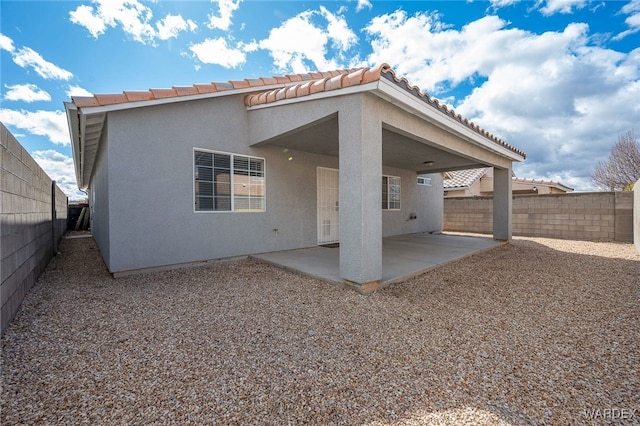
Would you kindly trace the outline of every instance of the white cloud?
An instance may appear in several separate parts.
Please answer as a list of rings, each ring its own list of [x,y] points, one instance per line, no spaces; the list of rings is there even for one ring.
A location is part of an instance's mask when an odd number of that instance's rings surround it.
[[[246,61],[246,57],[243,51],[239,49],[230,48],[224,38],[220,37],[221,38],[207,39],[200,43],[192,45],[189,48],[194,54],[197,59],[202,62],[208,64],[216,64],[228,68],[233,68],[244,63]]]
[[[640,0],[633,0],[627,4],[621,9],[621,13],[629,15],[625,20],[625,23],[628,25],[629,29],[622,32],[617,35],[612,39],[619,40],[629,35],[634,34],[640,31]]]
[[[88,97],[93,95],[92,93],[85,89],[79,86],[75,85],[69,85],[68,88],[69,89],[65,91],[67,98],[71,98],[73,96],[86,96]]]
[[[50,101],[51,97],[49,93],[41,89],[36,84],[17,84],[15,85],[4,85],[8,90],[4,97],[5,100],[14,101],[33,102],[38,101]]]
[[[373,8],[372,3],[368,0],[357,0],[356,12],[359,12],[365,9],[366,8],[370,10]]]
[[[605,157],[611,144],[618,134],[637,126],[640,109],[637,102],[640,97],[640,83],[638,71],[640,52],[626,57],[619,53],[591,47],[581,47],[561,55],[551,54],[537,67],[512,63],[497,67],[482,86],[475,89],[457,108],[458,112],[527,152],[528,158],[522,168],[529,171],[527,177],[554,178],[554,174],[562,173],[562,181],[580,190],[593,190],[588,178],[597,160]]]
[[[626,14],[630,14],[634,12],[640,12],[640,0],[631,0],[629,3],[624,6],[621,10],[621,12]]]
[[[325,7],[321,6],[320,11],[321,15],[328,21],[327,32],[329,39],[331,39],[335,47],[343,51],[345,51],[357,43],[358,39],[354,32],[348,27],[348,24],[343,16],[337,16],[328,11]]]
[[[198,26],[193,20],[186,20],[180,15],[169,15],[156,24],[158,36],[161,40],[166,40],[170,38],[176,38],[180,32],[188,30],[193,32]]]
[[[13,52],[15,48],[14,48],[12,39],[0,33],[0,49],[10,51],[8,52]]]
[[[240,0],[211,0],[213,3],[218,3],[219,12],[219,16],[209,15],[209,20],[208,27],[212,29],[219,29],[224,31],[228,30],[231,24],[231,20],[233,13],[238,9],[240,4]]]
[[[105,32],[108,26],[114,28],[118,26],[122,27],[123,31],[133,37],[134,40],[144,44],[148,43],[152,43],[157,34],[150,22],[153,16],[152,10],[137,0],[93,0],[93,3],[98,4],[95,8],[91,6],[83,5],[70,12],[70,22],[83,26],[96,38]]]
[[[0,121],[6,125],[25,130],[33,134],[48,137],[54,144],[70,145],[70,140],[66,115],[61,111],[45,111],[41,110],[35,111],[4,109],[0,109]]]
[[[92,36],[96,38],[105,33],[108,28],[121,27],[124,32],[140,43],[153,45],[156,39],[165,40],[178,37],[179,33],[185,31],[194,31],[199,27],[192,19],[185,19],[180,15],[167,15],[162,19],[155,23],[156,30],[152,24],[153,10],[137,0],[91,0],[96,6],[82,5],[70,12],[70,21],[87,29]]]
[[[509,6],[517,3],[521,1],[522,0],[490,0],[490,3],[493,8],[496,9]]]
[[[366,30],[371,39],[373,51],[365,63],[373,65],[393,58],[392,66],[396,72],[432,95],[451,96],[449,90],[462,83],[469,83],[476,86],[472,93],[455,105],[455,110],[528,154],[526,162],[515,167],[519,176],[551,179],[555,177],[579,190],[591,189],[588,178],[597,159],[605,157],[618,134],[638,126],[640,90],[640,48],[627,54],[591,45],[588,25],[573,23],[561,31],[539,34],[508,27],[506,22],[495,16],[487,16],[472,22],[459,30],[450,29],[437,15],[418,14],[410,17],[403,11],[397,12],[372,19]]]
[[[45,79],[51,79],[68,80],[74,77],[72,73],[64,69],[59,67],[52,63],[47,61],[38,53],[32,49],[27,47],[22,48],[13,52],[13,61],[22,68],[32,67],[36,73]]]
[[[104,33],[107,27],[107,21],[98,13],[94,13],[94,8],[86,5],[81,5],[75,10],[70,12],[70,20],[72,23],[80,25],[86,28],[92,35],[95,38]],[[111,26],[115,26],[114,22]]]
[[[298,73],[309,71],[311,65],[320,70],[330,70],[339,68],[338,62],[334,59],[328,59],[328,45],[331,41],[332,47],[338,51],[333,56],[337,58],[343,58],[350,47],[357,43],[357,37],[349,27],[344,17],[333,14],[323,7],[318,11],[306,11],[287,20],[280,26],[271,30],[268,38],[258,42],[258,46],[262,49],[268,50],[274,61],[274,65],[280,72],[289,70]],[[312,20],[320,15],[327,22],[325,26],[318,25]]]
[[[73,159],[55,150],[46,150],[42,151],[35,151],[31,153],[33,158],[52,180],[55,180],[57,184],[69,198],[69,201],[76,201],[86,199],[86,194],[79,191],[76,181]]]
[[[573,13],[574,9],[579,9],[583,8],[586,4],[586,0],[546,0],[546,5],[539,10],[543,15],[548,16],[552,15],[556,13],[567,14]],[[538,1],[537,5],[541,4],[543,1]]]
[[[502,30],[507,23],[496,16],[486,16],[463,27],[461,31],[450,30],[437,14],[418,13],[409,17],[405,11],[399,10],[392,13],[375,17],[364,30],[373,38],[371,42],[373,51],[365,63],[376,65],[393,59],[394,69],[413,83],[430,92],[435,92],[445,88],[445,84],[456,84],[478,73],[487,73],[498,64],[506,48],[518,52],[521,59],[526,60],[528,52],[521,52],[517,46],[510,46],[513,36],[523,32],[516,30]]]

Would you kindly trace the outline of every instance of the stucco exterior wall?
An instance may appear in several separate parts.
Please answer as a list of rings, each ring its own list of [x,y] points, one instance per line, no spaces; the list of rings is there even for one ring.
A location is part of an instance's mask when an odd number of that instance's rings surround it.
[[[105,126],[96,160],[96,164],[92,178],[90,187],[88,189],[91,223],[90,227],[94,238],[106,264],[110,265],[109,214],[109,173],[108,162],[109,164],[108,152],[110,145],[108,138],[108,126]]]
[[[536,236],[571,239],[631,242],[633,233],[632,218],[633,201],[631,192],[622,193],[604,192],[600,193],[586,193],[531,195],[513,195],[513,235]],[[444,201],[444,231],[454,231],[492,233],[492,223],[493,201],[492,197],[478,197],[476,198],[449,198]]]
[[[383,237],[429,231],[438,232],[442,230],[443,205],[442,190],[442,179],[441,174],[424,175],[432,179],[432,186],[417,185],[417,177],[414,172],[395,168],[383,167],[383,175],[397,176],[401,177],[401,210],[382,210]],[[415,213],[415,220],[409,217]]]
[[[106,126],[108,143],[102,145],[90,186],[95,194],[93,230],[109,270],[115,273],[272,251],[317,246],[316,167],[339,168],[338,158],[293,150],[284,151],[282,147],[267,144],[257,147],[249,147],[247,112],[240,96],[177,103],[110,113]],[[266,183],[266,213],[217,212],[194,212],[193,187],[193,148],[254,156],[265,159]],[[438,177],[433,179],[433,186],[418,189],[416,173],[404,170],[390,170],[389,174],[402,176],[402,211],[384,215],[383,226],[385,235],[425,231],[439,231],[442,226],[442,180]],[[416,212],[417,220],[408,220],[410,212]]]
[[[33,285],[57,250],[58,241],[66,230],[67,214],[67,197],[52,181],[36,162],[11,134],[5,126],[0,123],[0,273],[1,306],[0,328],[3,332],[17,311],[25,295]]]

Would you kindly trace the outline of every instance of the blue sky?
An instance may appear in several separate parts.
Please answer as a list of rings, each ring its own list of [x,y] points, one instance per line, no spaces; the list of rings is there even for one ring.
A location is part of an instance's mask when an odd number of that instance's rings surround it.
[[[633,128],[640,133],[640,1],[541,0],[537,1],[500,0],[484,1],[241,1],[237,0],[197,1],[92,0],[82,1],[0,1],[0,66],[1,74],[0,119],[52,178],[56,180],[73,200],[83,196],[76,188],[63,103],[73,95],[122,92],[319,70],[324,71],[389,63],[397,74],[509,143],[527,152],[527,161],[514,167],[517,176],[559,181],[580,191],[595,190],[588,178],[596,162],[606,157],[617,136]]]

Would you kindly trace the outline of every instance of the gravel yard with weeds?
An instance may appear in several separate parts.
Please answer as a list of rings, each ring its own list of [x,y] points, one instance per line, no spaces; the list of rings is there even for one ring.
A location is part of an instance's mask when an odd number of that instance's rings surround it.
[[[640,258],[632,244],[582,242],[536,238],[515,238],[511,243],[426,272],[422,275],[367,296],[250,260],[211,266],[111,279],[91,238],[63,239],[60,252],[28,295],[2,339],[0,424],[318,424],[322,425],[443,424],[602,424],[611,419],[640,425]]]

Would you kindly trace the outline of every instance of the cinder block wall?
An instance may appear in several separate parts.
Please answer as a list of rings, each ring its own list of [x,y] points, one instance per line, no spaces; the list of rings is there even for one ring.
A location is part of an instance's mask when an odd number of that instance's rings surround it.
[[[633,194],[629,192],[598,192],[588,193],[533,195],[518,195],[513,197],[513,234],[518,235],[601,241],[633,242]],[[444,230],[449,231],[492,233],[493,197],[482,197],[464,198],[446,198],[444,204]]]
[[[640,178],[635,184],[633,194],[634,192],[633,221],[633,240],[637,251],[640,253]]]
[[[25,295],[35,282],[57,250],[59,240],[66,230],[67,212],[67,196],[52,181],[1,122],[0,125],[0,258],[1,298],[1,331],[3,332],[17,311]]]

